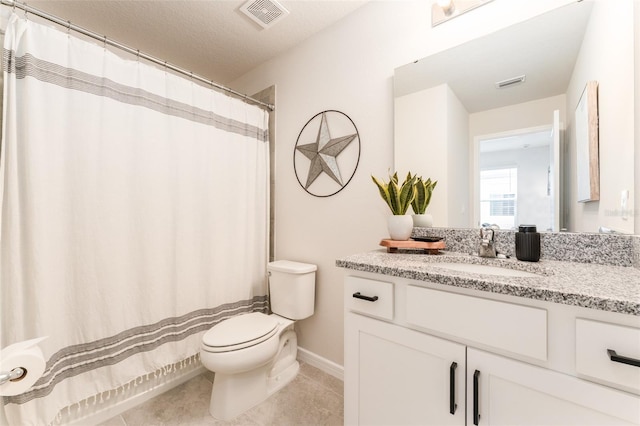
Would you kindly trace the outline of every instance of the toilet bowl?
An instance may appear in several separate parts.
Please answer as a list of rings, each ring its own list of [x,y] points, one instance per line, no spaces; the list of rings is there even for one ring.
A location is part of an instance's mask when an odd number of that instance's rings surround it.
[[[305,318],[313,314],[314,307],[315,271],[317,266],[289,261],[278,261],[268,264],[271,309],[273,313],[269,315],[257,312],[238,315],[216,325],[203,335],[200,353],[201,362],[206,368],[215,373],[210,405],[210,414],[215,418],[221,420],[230,420],[258,404],[293,380],[299,371],[299,364],[296,359],[297,351],[297,337],[293,327],[296,320]]]
[[[250,313],[231,318],[219,324],[223,328],[222,333],[211,333],[220,331],[215,327],[204,335],[200,355],[201,362],[208,369],[215,372],[210,405],[210,412],[214,418],[221,420],[230,420],[261,402],[295,378],[299,369],[299,365],[296,359],[297,347],[297,338],[293,329],[294,321],[272,314]],[[241,335],[237,336],[233,335],[235,329],[240,330]]]

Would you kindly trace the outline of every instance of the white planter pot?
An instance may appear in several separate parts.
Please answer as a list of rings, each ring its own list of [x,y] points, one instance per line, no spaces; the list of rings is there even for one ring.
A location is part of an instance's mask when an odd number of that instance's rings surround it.
[[[411,236],[413,228],[413,220],[411,216],[407,215],[393,215],[388,217],[388,229],[391,239],[394,240],[404,241],[409,239]]]
[[[413,223],[414,227],[431,227],[433,226],[433,222],[432,215],[430,214],[415,214],[411,217],[413,217]]]

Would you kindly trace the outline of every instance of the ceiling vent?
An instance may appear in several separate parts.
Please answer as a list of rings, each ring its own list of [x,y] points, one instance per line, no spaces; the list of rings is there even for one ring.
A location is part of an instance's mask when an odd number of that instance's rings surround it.
[[[516,77],[497,82],[495,84],[496,88],[500,89],[508,87],[525,82],[526,76],[527,75],[523,75]]]
[[[239,9],[252,20],[265,29],[269,28],[289,14],[289,11],[285,8],[276,0],[250,0],[239,8]]]

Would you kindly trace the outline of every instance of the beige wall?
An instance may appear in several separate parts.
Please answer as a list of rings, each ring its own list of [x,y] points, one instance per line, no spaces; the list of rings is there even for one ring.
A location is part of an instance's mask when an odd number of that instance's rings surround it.
[[[567,3],[572,0],[541,0],[495,1],[432,29],[430,23],[430,2],[423,0],[408,1],[372,1],[338,23],[277,58],[262,65],[233,82],[232,86],[244,93],[254,93],[271,85],[276,84],[276,144],[276,258],[312,262],[318,265],[316,312],[314,316],[298,324],[300,346],[339,364],[343,364],[343,271],[335,267],[335,259],[353,253],[377,249],[379,241],[387,235],[386,224],[387,210],[371,180],[370,175],[385,176],[393,166],[393,71],[397,67]],[[308,119],[326,109],[337,109],[349,115],[359,129],[362,145],[362,152],[357,172],[349,185],[335,196],[324,198],[311,197],[299,185],[293,171],[293,149],[298,134]]]

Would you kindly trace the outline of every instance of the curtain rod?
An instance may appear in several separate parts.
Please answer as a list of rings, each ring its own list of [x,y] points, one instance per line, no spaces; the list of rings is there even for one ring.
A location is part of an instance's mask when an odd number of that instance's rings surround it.
[[[169,69],[173,71],[232,94],[242,99],[259,105],[266,108],[270,111],[275,111],[274,105],[266,103],[204,78],[184,69],[171,64],[139,51],[130,47],[107,38],[107,37],[78,26],[48,13],[23,3],[12,0],[0,0],[0,4],[23,10],[25,14],[29,13],[37,16],[84,35],[134,55],[139,58],[142,58],[153,63]]]

